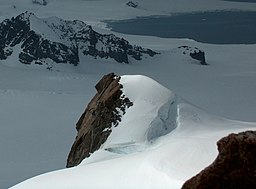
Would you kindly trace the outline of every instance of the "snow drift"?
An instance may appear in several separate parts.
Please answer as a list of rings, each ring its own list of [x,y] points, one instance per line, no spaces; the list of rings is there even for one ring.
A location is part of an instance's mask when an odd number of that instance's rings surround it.
[[[121,121],[117,127],[113,127],[111,133],[104,144],[88,158],[85,159],[79,166],[52,172],[32,178],[12,187],[12,189],[28,189],[36,188],[40,189],[87,188],[110,188],[114,189],[125,188],[136,188],[140,189],[147,188],[180,188],[187,179],[194,175],[210,163],[217,156],[217,151],[215,148],[216,141],[229,133],[242,131],[256,128],[256,124],[232,121],[210,115],[183,100],[172,92],[155,81],[145,76],[139,75],[122,76],[120,82],[123,86],[122,92],[133,102],[133,106],[128,109],[122,117]]]

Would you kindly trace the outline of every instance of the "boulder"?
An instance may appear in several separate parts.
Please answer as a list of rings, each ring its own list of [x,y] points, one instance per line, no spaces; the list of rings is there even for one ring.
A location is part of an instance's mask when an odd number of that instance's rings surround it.
[[[198,174],[187,181],[186,181],[182,187],[182,189],[249,189],[256,188],[256,131],[248,131],[236,134],[231,134],[228,136],[221,139],[217,144],[219,153],[216,159],[210,166],[206,168]]]
[[[67,163],[66,167],[72,167],[78,165],[85,158],[90,156],[90,154],[99,149],[102,144],[106,141],[111,132],[113,127],[117,127],[122,117],[125,113],[127,108],[131,107],[134,104],[122,93],[122,85],[119,83],[120,77],[115,75],[114,73],[110,73],[102,78],[95,87],[98,93],[92,98],[84,112],[81,116],[76,125],[77,132],[78,132],[74,143],[68,156]]]

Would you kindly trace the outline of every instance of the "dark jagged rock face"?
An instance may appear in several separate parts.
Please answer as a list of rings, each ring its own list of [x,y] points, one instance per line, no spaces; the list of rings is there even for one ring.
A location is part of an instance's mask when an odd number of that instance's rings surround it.
[[[190,55],[193,59],[198,60],[199,60],[202,65],[207,65],[205,61],[205,53],[204,52],[199,50],[198,52],[194,52],[190,53]]]
[[[212,164],[197,175],[193,177],[189,180],[183,185],[182,189],[249,189],[256,188],[256,131],[248,131],[237,134],[231,134],[217,142],[219,154],[216,159]]]
[[[145,49],[141,47],[132,45],[127,41],[112,34],[108,35],[103,35],[96,32],[88,25],[81,21],[76,20],[74,21],[67,21],[54,17],[42,19],[38,18],[32,13],[25,12],[14,18],[4,20],[0,25],[0,60],[4,60],[11,56],[15,47],[19,52],[19,61],[25,64],[35,63],[36,64],[46,64],[49,59],[57,63],[66,63],[76,65],[79,63],[79,54],[91,56],[98,58],[111,58],[120,63],[129,63],[129,56],[137,60],[141,60],[144,55],[154,56],[157,53],[149,49]]]
[[[137,8],[138,6],[138,2],[136,2],[130,1],[126,3],[126,5],[132,7],[133,8]]]
[[[24,13],[14,18],[5,20],[0,24],[0,59],[7,59],[12,53],[14,47],[20,46],[20,52],[18,57],[20,62],[26,64],[30,64],[33,62],[37,64],[43,64],[47,58],[52,60],[57,63],[68,63],[72,64],[77,65],[79,60],[78,54],[78,50],[73,47],[69,47],[61,43],[48,40],[31,29],[30,24],[30,18],[35,16],[31,13]]]
[[[183,54],[189,54],[191,58],[192,58],[199,61],[201,65],[209,65],[206,62],[205,58],[205,54],[204,51],[201,50],[196,47],[182,46],[178,47],[178,48],[183,50]]]
[[[68,156],[67,163],[66,167],[72,167],[78,165],[85,158],[98,149],[107,139],[111,132],[112,127],[117,127],[121,119],[122,115],[125,115],[126,109],[133,105],[133,104],[128,98],[124,96],[121,90],[122,86],[119,82],[120,79],[121,78],[112,73],[103,77],[96,86],[97,93],[90,102],[87,107],[85,111],[80,118],[76,125],[78,133],[75,141]]]

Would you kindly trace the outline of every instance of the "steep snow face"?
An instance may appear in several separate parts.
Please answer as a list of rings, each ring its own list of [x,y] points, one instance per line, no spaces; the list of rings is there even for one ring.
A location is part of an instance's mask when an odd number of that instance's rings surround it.
[[[35,15],[33,14],[32,13],[30,17],[29,15],[30,29],[34,31],[38,34],[44,37],[45,39],[56,42],[63,43],[68,46],[75,46],[74,41],[72,44],[72,39],[75,37],[74,34],[77,33],[82,30],[87,31],[91,29],[91,27],[83,22],[78,20],[70,21],[64,20],[60,18],[56,17],[43,18],[39,18]]]
[[[121,81],[124,93],[134,104],[126,113],[123,117],[118,127],[113,127],[112,132],[107,140],[101,148],[86,159],[78,166],[73,168],[60,170],[35,177],[16,185],[11,189],[56,189],[86,188],[90,189],[97,188],[111,188],[117,189],[122,188],[127,189],[134,188],[143,189],[154,188],[163,189],[168,188],[177,189],[181,187],[184,182],[213,161],[217,154],[216,145],[216,141],[231,132],[256,129],[256,123],[247,123],[232,121],[210,115],[178,98],[175,94],[155,81],[145,76],[136,75],[134,76],[122,76]]]
[[[118,127],[114,128],[111,134],[104,145],[104,148],[111,148],[112,145],[123,143],[124,145],[131,144],[144,144],[152,140],[173,130],[176,126],[176,121],[177,107],[176,109],[177,100],[175,96],[172,92],[155,81],[145,76],[137,75],[133,76],[123,76],[120,81],[124,88],[123,89],[124,94],[135,104],[128,109],[126,113],[123,117],[121,122]]]

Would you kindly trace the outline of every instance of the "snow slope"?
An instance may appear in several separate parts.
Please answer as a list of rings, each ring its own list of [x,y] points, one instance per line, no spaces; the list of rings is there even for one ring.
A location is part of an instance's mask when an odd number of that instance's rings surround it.
[[[217,154],[216,147],[217,140],[232,132],[237,132],[254,129],[256,128],[256,123],[246,123],[228,120],[210,115],[184,101],[178,97],[172,92],[151,79],[147,77],[139,75],[133,76],[122,76],[121,81],[124,93],[134,104],[123,117],[121,122],[118,127],[114,128],[108,139],[101,148],[86,159],[78,166],[73,168],[60,170],[42,175],[28,180],[11,188],[14,189],[28,189],[33,188],[44,189],[83,188],[85,187],[89,189],[98,188],[146,188],[180,188],[183,182],[198,172],[213,161]]]
[[[157,38],[146,38],[140,37],[140,41],[133,36],[126,36],[131,40],[162,51],[162,55],[156,57],[150,61],[145,60],[139,64],[135,62],[130,65],[121,65],[111,62],[102,62],[92,59],[79,67],[60,67],[58,72],[47,72],[36,67],[34,70],[21,64],[19,68],[7,65],[8,61],[0,68],[1,100],[1,119],[1,141],[0,145],[1,151],[7,152],[0,158],[5,163],[1,165],[1,181],[3,187],[12,185],[36,175],[53,170],[64,168],[67,155],[75,136],[75,130],[74,126],[89,99],[95,94],[94,86],[101,76],[111,71],[121,74],[145,74],[157,80],[186,99],[207,110],[216,114],[235,119],[253,121],[255,117],[255,76],[255,45],[227,45],[221,46],[202,44],[187,40],[165,40]],[[194,64],[193,60],[179,52],[176,47],[182,44],[193,45],[206,51],[207,62],[211,64],[207,67]],[[207,155],[206,162],[199,168],[203,167],[213,159],[216,152],[211,150],[216,148],[215,143],[222,135],[211,142],[211,148],[207,146],[202,148],[212,155],[212,159],[208,160]],[[131,151],[140,151],[144,149],[144,145],[135,144],[125,147]],[[189,150],[187,155],[180,153],[181,157],[196,157]],[[116,157],[121,154],[108,153],[107,157]],[[202,145],[205,141],[198,140],[195,144]],[[106,155],[95,158],[99,160],[106,159]],[[238,130],[228,130],[225,134]],[[13,133],[20,130],[22,125],[22,132]],[[194,143],[192,138],[188,143]],[[205,127],[204,132],[210,131]],[[30,136],[31,129],[35,130]],[[233,123],[223,124],[224,126],[232,124]],[[38,148],[41,153],[36,153]],[[212,120],[214,126],[216,120]],[[201,133],[200,128],[196,132]],[[195,131],[191,127],[190,131]],[[12,137],[17,138],[12,141]],[[37,146],[32,145],[35,142]],[[180,165],[184,164],[178,161]],[[188,121],[188,125],[192,124]]]
[[[33,176],[54,170],[64,168],[67,155],[75,136],[75,124],[87,103],[95,93],[94,86],[103,74],[114,71],[118,74],[132,74],[147,75],[185,99],[210,113],[236,120],[255,121],[256,103],[255,97],[256,89],[255,83],[256,79],[256,45],[214,45],[198,43],[189,39],[164,39],[153,37],[133,36],[116,34],[134,44],[160,51],[161,55],[142,62],[134,62],[130,65],[119,65],[109,60],[100,61],[92,58],[83,58],[85,63],[76,68],[64,65],[58,67],[52,72],[44,71],[40,67],[23,65],[14,59],[8,59],[0,62],[0,161],[0,188],[4,189]],[[63,179],[58,183],[70,185],[80,178],[84,179],[82,173],[93,170],[98,173],[95,179],[88,175],[88,180],[99,184],[98,175],[103,177],[102,183],[116,182],[120,178],[127,178],[118,184],[128,185],[141,181],[141,185],[152,184],[152,178],[156,178],[156,184],[160,182],[166,183],[170,181],[178,188],[184,180],[211,162],[216,155],[216,147],[215,142],[221,137],[230,132],[236,132],[254,127],[254,123],[231,121],[208,115],[188,103],[180,102],[177,111],[182,112],[175,130],[169,134],[157,139],[153,144],[149,144],[147,137],[141,138],[152,118],[139,120],[145,124],[138,135],[130,134],[138,143],[123,145],[128,140],[123,140],[119,149],[119,138],[113,137],[105,148],[114,149],[117,153],[102,150],[84,162],[86,171],[82,165],[77,168],[50,173],[42,177],[41,176],[27,182],[27,184],[44,180],[44,184],[57,183],[58,179]],[[49,0],[48,6],[43,6],[32,4],[32,0],[0,0],[0,20],[14,16],[26,11],[34,12],[39,17],[55,16],[70,20],[79,19],[93,25],[96,30],[105,33],[111,32],[104,29],[105,25],[100,21],[106,19],[116,19],[133,18],[137,16],[160,15],[166,15],[171,13],[229,9],[248,10],[256,10],[256,3],[246,3],[215,0],[158,0],[156,5],[155,0],[137,0],[140,6],[137,10],[126,6],[124,0]],[[211,65],[201,67],[177,49],[181,44],[200,48],[206,52],[206,61]],[[165,113],[157,117],[156,110],[167,101],[162,99],[153,111],[146,112],[156,116],[155,122],[160,122]],[[166,92],[164,97],[173,96],[173,92]],[[128,171],[118,169],[119,164],[125,167]],[[138,174],[130,179],[125,177],[132,174]],[[114,174],[104,174],[111,169]],[[132,159],[126,166],[126,159]],[[219,131],[213,128],[222,126]],[[166,151],[163,155],[157,152]],[[199,153],[201,160],[197,160]],[[26,186],[26,182],[21,185]]]
[[[0,157],[1,161],[0,168],[0,188],[5,189],[10,186],[36,175],[49,171],[59,169],[65,167],[66,158],[74,138],[75,134],[74,125],[84,108],[84,104],[90,99],[93,94],[93,90],[89,90],[81,85],[85,84],[92,89],[96,81],[94,77],[71,73],[46,72],[41,70],[32,70],[21,68],[8,67],[0,65],[0,128]]]

